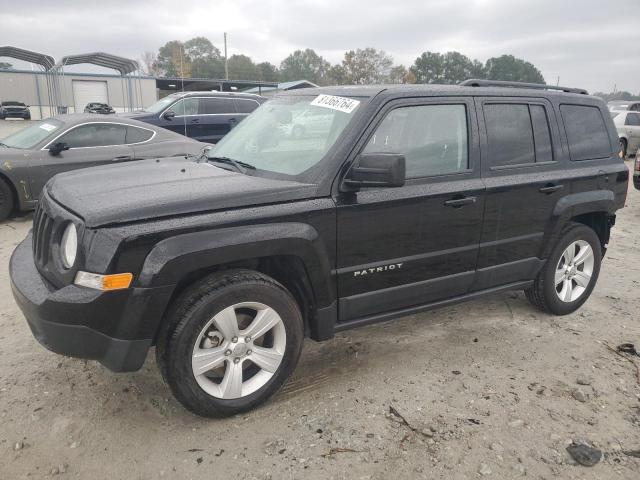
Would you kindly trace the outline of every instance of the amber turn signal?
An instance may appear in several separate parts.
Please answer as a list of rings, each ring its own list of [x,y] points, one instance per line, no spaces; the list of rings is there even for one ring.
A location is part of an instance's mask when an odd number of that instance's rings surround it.
[[[128,288],[132,282],[133,276],[131,273],[125,273],[105,275],[96,274],[87,272],[79,271],[76,275],[74,283],[77,285],[104,291],[124,289]]]

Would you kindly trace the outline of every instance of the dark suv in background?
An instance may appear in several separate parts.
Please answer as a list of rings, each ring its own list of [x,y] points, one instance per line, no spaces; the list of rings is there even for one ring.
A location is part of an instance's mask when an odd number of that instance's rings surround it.
[[[21,118],[25,120],[30,120],[31,116],[29,106],[21,102],[15,101],[5,101],[0,104],[0,119],[13,118]]]
[[[235,126],[267,99],[257,95],[237,93],[215,92],[182,92],[169,95],[141,111],[123,114],[128,117],[162,127],[198,140],[203,142],[216,143],[221,139]]]
[[[198,415],[223,416],[245,411],[263,402],[280,387],[296,366],[306,336],[321,342],[341,331],[507,290],[523,290],[532,305],[549,314],[566,315],[581,307],[594,289],[618,209],[624,206],[630,173],[619,155],[617,132],[604,102],[577,89],[479,80],[457,86],[427,85],[332,87],[294,90],[274,97],[200,159],[154,160],[81,170],[56,176],[46,185],[35,215],[33,231],[13,252],[10,269],[14,295],[37,339],[54,352],[97,360],[115,371],[139,370],[153,344],[160,371],[178,400]],[[295,136],[286,134],[302,114],[308,127]]]

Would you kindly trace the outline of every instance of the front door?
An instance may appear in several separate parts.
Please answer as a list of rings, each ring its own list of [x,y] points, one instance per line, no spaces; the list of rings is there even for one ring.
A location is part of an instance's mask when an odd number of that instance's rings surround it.
[[[127,126],[122,124],[96,122],[79,125],[70,129],[35,154],[30,157],[30,179],[32,191],[36,199],[48,179],[61,172],[105,164],[123,162],[132,160],[135,156],[133,149],[126,144],[126,138]],[[61,142],[65,143],[70,149],[53,156],[47,149],[50,145]]]
[[[391,102],[379,113],[361,153],[396,153],[405,155],[407,169],[405,186],[397,188],[364,188],[355,193],[340,193],[337,197],[337,230],[339,321],[361,319],[381,313],[401,310],[468,293],[475,274],[484,203],[484,187],[480,175],[478,135],[473,102],[468,98],[412,99]]]

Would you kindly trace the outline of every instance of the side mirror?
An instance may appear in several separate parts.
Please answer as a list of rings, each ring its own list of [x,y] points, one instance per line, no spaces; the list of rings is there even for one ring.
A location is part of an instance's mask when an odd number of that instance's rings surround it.
[[[57,142],[49,147],[49,153],[54,156],[58,155],[63,151],[69,150],[70,147],[65,143],[63,142]]]
[[[176,115],[174,111],[170,110],[168,110],[163,114],[163,118],[169,121],[173,120],[173,117],[174,119]]]
[[[374,153],[376,154],[362,154],[357,157],[352,167],[343,181],[343,191],[354,191],[364,187],[402,187],[405,183],[406,169],[404,155],[400,154]]]

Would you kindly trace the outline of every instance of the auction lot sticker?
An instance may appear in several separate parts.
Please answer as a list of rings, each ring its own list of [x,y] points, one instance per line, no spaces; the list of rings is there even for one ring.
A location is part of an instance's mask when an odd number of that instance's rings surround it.
[[[53,125],[46,123],[44,123],[40,125],[40,128],[48,132],[50,132],[56,129],[57,127]]]
[[[346,113],[351,113],[359,105],[360,101],[338,96],[322,94],[316,97],[311,103],[311,105],[328,108]]]

